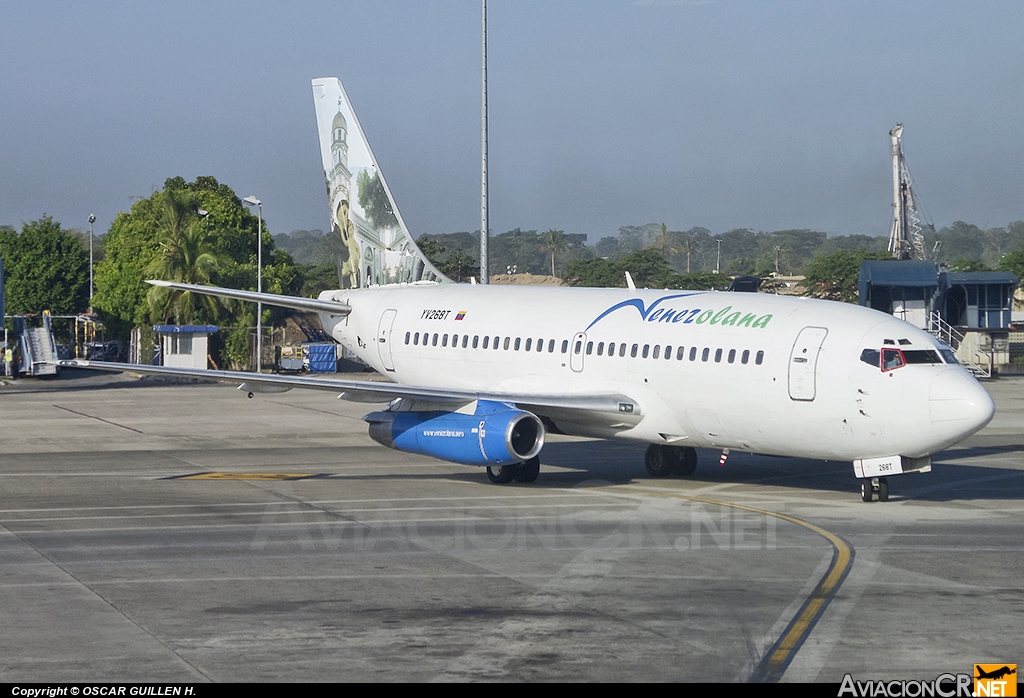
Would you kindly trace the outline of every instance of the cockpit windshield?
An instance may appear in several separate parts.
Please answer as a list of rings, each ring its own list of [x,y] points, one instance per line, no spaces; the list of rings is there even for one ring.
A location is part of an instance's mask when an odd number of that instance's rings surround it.
[[[882,350],[866,348],[861,352],[860,361],[884,371],[891,371],[909,364],[929,364],[958,363],[950,350],[918,349],[901,349],[893,347],[883,347]]]

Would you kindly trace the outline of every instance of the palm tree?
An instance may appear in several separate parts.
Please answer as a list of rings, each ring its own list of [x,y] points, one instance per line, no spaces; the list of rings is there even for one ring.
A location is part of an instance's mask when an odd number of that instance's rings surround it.
[[[147,268],[147,273],[158,279],[186,283],[210,285],[214,272],[225,262],[215,250],[213,235],[197,214],[198,200],[191,192],[169,190],[161,193],[158,223],[158,238],[160,249],[158,255]],[[152,322],[167,322],[172,315],[178,324],[192,324],[198,307],[204,307],[212,317],[217,318],[222,301],[214,297],[158,287],[153,287],[146,296]]]
[[[691,255],[698,250],[691,234],[683,234],[681,246],[682,252],[686,254],[687,263],[686,270],[687,274],[691,272],[691,267],[690,263]]]
[[[551,256],[551,276],[555,276],[555,253],[568,250],[568,245],[564,231],[560,230],[550,229],[543,233],[540,240],[541,244],[540,248],[542,252],[549,252]]]
[[[680,250],[676,231],[669,231],[664,223],[660,227],[660,232],[653,243],[652,247],[659,249],[666,261],[670,261],[671,257],[679,254]]]

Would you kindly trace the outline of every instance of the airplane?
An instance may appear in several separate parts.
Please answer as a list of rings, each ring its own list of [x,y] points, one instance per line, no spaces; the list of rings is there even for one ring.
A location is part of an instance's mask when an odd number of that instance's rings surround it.
[[[316,312],[326,332],[391,382],[73,361],[62,365],[108,370],[197,376],[236,383],[250,396],[302,388],[332,391],[349,400],[388,404],[366,415],[371,439],[397,450],[485,468],[492,483],[535,482],[547,432],[646,443],[645,468],[652,477],[694,474],[698,448],[721,450],[723,463],[731,450],[770,455],[852,462],[864,502],[889,500],[888,476],[931,471],[931,455],[975,433],[992,419],[995,405],[987,392],[939,340],[910,324],[870,308],[823,300],[755,293],[637,289],[627,275],[628,288],[523,287],[452,283],[425,258],[410,237],[339,79],[325,77],[312,82],[334,235],[338,237],[339,287],[312,299],[151,280],[150,284]]]

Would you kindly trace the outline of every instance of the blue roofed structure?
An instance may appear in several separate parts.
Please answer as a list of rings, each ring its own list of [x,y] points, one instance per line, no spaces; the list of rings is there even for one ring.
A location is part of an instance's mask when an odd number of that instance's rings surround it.
[[[859,292],[860,304],[894,315],[924,329],[929,329],[940,321],[945,324],[967,330],[987,329],[1006,330],[1010,327],[1013,293],[1020,281],[1011,272],[954,272],[941,269],[932,261],[911,261],[883,260],[862,262],[859,278]]]

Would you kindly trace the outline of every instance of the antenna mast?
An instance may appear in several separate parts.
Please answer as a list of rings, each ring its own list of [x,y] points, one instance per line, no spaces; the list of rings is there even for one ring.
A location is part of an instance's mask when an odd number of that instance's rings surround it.
[[[903,124],[898,124],[889,133],[892,144],[894,198],[893,206],[894,215],[888,248],[896,260],[923,260],[927,258],[924,251],[924,238],[922,234],[915,192],[901,147]]]

